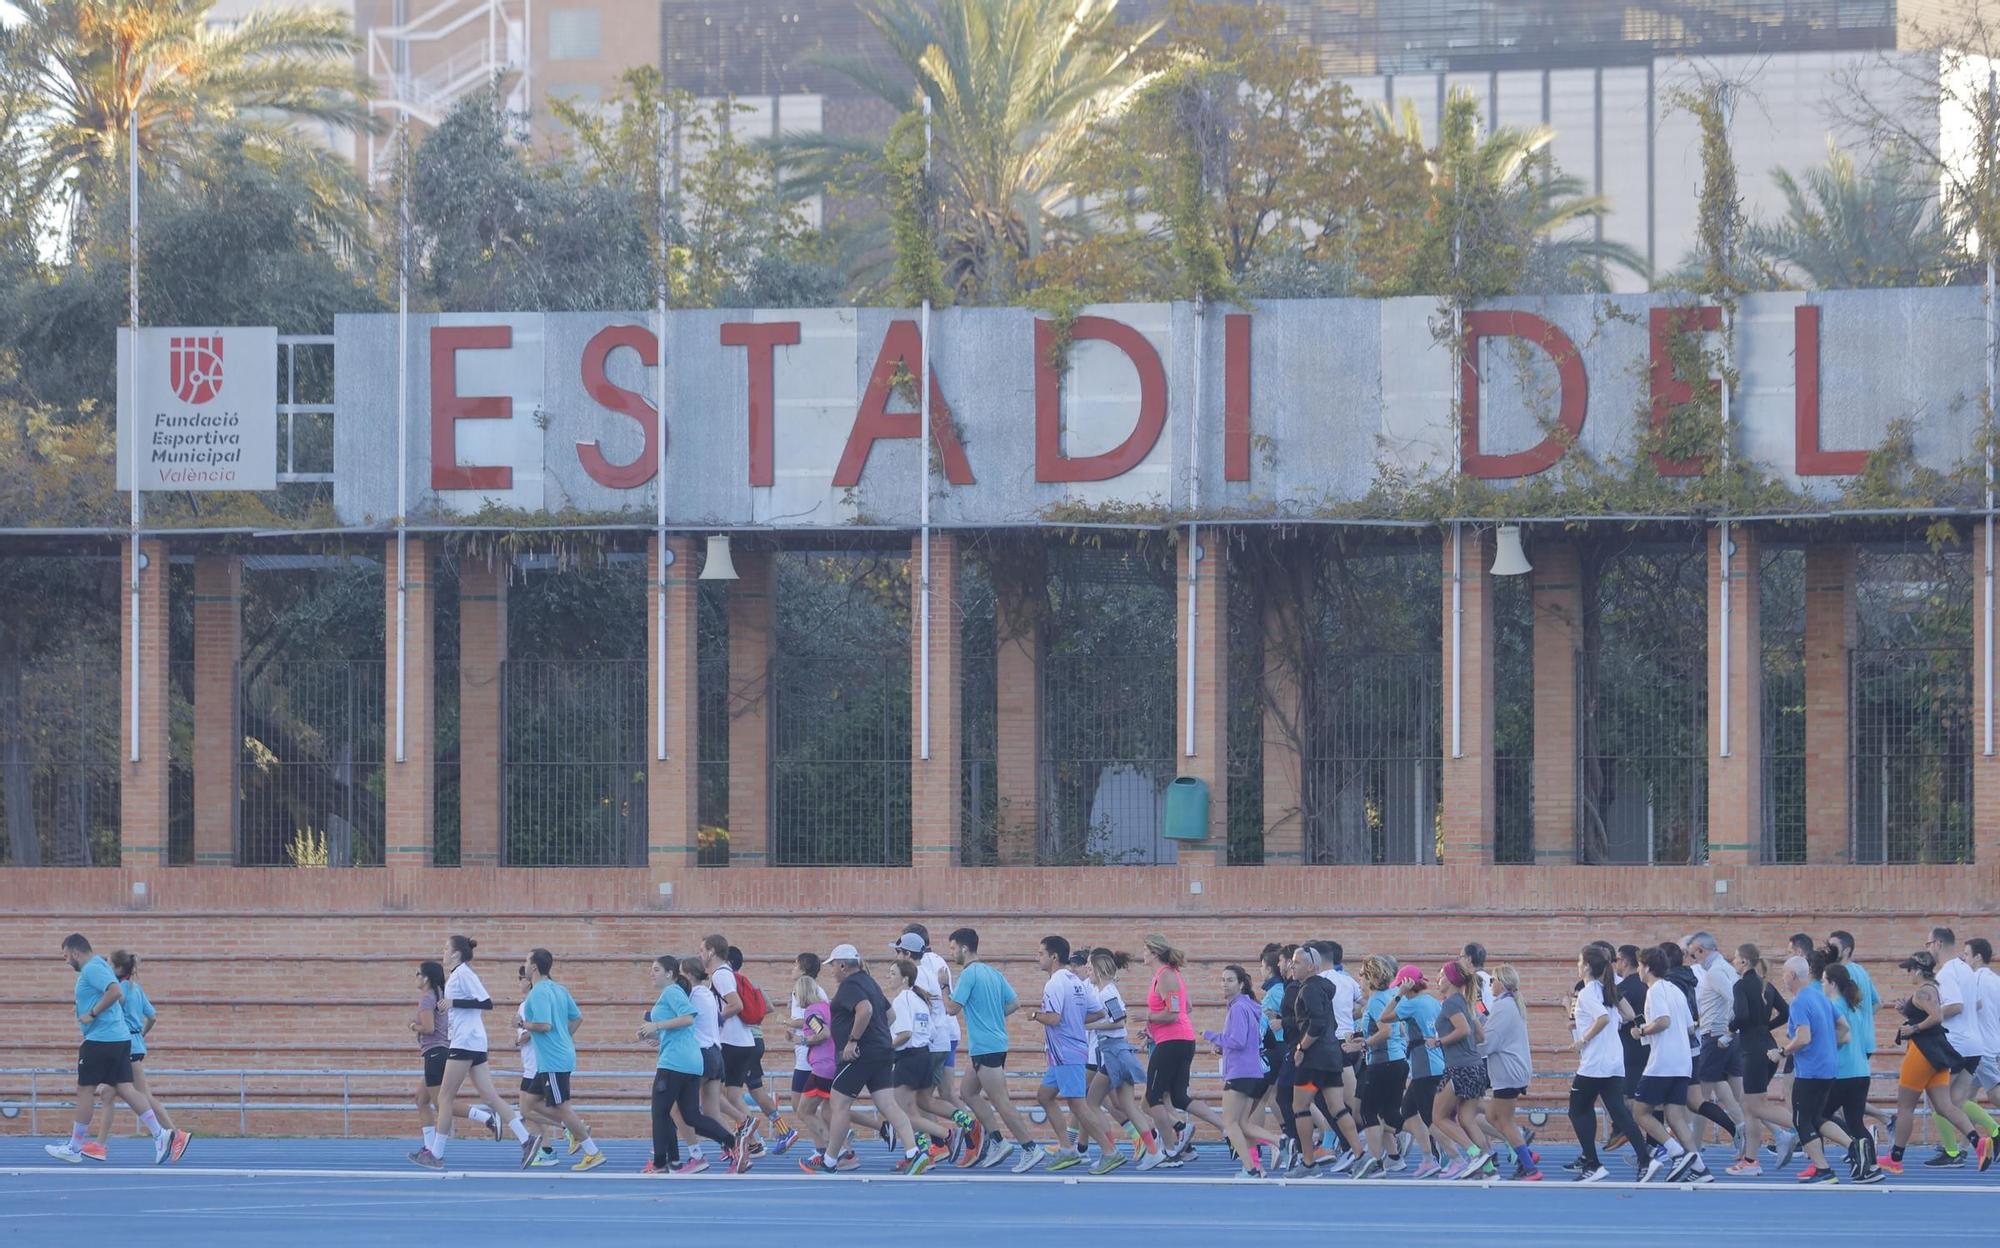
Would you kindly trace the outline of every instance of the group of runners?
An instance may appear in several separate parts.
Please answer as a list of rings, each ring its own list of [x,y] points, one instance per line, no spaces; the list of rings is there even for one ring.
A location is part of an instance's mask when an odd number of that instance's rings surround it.
[[[1138,958],[1048,935],[1036,947],[1043,992],[1030,1002],[981,957],[978,932],[959,927],[937,952],[923,923],[911,923],[874,959],[849,944],[796,956],[784,1011],[742,973],[742,951],[715,934],[690,957],[661,956],[647,966],[653,1000],[635,1034],[655,1050],[648,1174],[695,1174],[719,1164],[736,1174],[807,1139],[799,1169],[829,1175],[861,1168],[855,1134],[878,1134],[910,1176],[933,1168],[1151,1170],[1192,1161],[1198,1121],[1222,1136],[1242,1176],[1544,1180],[1533,1130],[1516,1111],[1535,1077],[1519,974],[1474,942],[1434,971],[1375,953],[1350,970],[1337,940],[1266,945],[1258,977],[1240,963],[1222,967],[1213,985],[1188,983],[1186,954],[1159,934],[1143,942],[1145,994],[1128,1007],[1123,981]],[[1729,1150],[1728,1176],[1759,1176],[1804,1154],[1799,1183],[1874,1182],[1902,1172],[1921,1100],[1928,1100],[1940,1145],[1922,1166],[1988,1168],[2000,1147],[2000,1127],[1989,1112],[2000,1089],[2000,983],[1989,942],[1940,928],[1897,967],[1905,982],[1891,1043],[1904,1045],[1893,1112],[1869,1104],[1881,998],[1847,931],[1794,936],[1775,973],[1756,944],[1726,949],[1707,931],[1645,947],[1596,942],[1582,948],[1565,1002],[1575,1059],[1566,1111],[1581,1151],[1564,1169],[1581,1183],[1610,1178],[1606,1159],[1629,1149],[1639,1182],[1712,1182],[1705,1148]],[[496,1002],[474,968],[476,940],[452,935],[438,961],[418,965],[413,1031],[425,1071],[415,1098],[423,1141],[408,1160],[441,1170],[460,1114],[499,1141],[511,1133],[523,1165],[595,1169],[606,1158],[572,1100],[580,1010],[542,947],[521,958],[512,1028],[522,1077],[512,1105],[493,1081],[486,1021]],[[61,1161],[103,1160],[111,1102],[128,1103],[155,1141],[155,1161],[179,1161],[189,1144],[148,1089],[138,1064],[155,1015],[128,952],[97,958],[81,934],[64,941],[83,1035],[72,1138],[47,1150]],[[1044,1031],[1039,1130],[1008,1093],[1009,1019],[1022,1011]],[[765,1030],[781,1026],[792,1053],[790,1121],[765,1083]],[[1202,1042],[1220,1061],[1220,1104],[1193,1098],[1189,1082]],[[1218,1028],[1197,1032],[1190,1000],[1213,990]]]

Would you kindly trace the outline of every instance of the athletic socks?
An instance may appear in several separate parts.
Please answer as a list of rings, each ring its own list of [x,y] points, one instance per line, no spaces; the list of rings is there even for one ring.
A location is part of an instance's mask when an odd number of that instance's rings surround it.
[[[1677,1158],[1681,1156],[1687,1151],[1676,1137],[1670,1135],[1664,1146],[1670,1158]]]
[[[1961,1106],[1962,1110],[1976,1127],[1989,1136],[1994,1135],[2000,1128],[1988,1112],[1975,1101],[1968,1101]]]
[[[1933,1122],[1941,1144],[1947,1155],[1956,1156],[1959,1152],[1959,1134],[1949,1120],[1940,1115],[1933,1115]]]
[[[164,1129],[158,1122],[154,1111],[149,1110],[140,1116],[139,1121],[153,1137],[157,1138],[164,1133]]]
[[[1715,1101],[1705,1101],[1697,1112],[1704,1118],[1714,1123],[1733,1136],[1738,1132],[1738,1126]]]
[[[586,1156],[593,1156],[598,1154],[600,1150],[591,1136],[585,1136],[581,1143],[582,1150]]]
[[[423,1146],[435,1156],[439,1151],[436,1146],[436,1133],[435,1128],[426,1126],[422,1132]]]
[[[494,1116],[491,1111],[480,1105],[474,1105],[468,1111],[468,1116],[471,1121],[482,1126],[492,1121]]]
[[[530,1134],[526,1129],[523,1118],[517,1113],[509,1122],[509,1128],[518,1143],[525,1143],[530,1138]]]
[[[69,1146],[72,1151],[80,1151],[88,1136],[90,1123],[79,1124],[72,1122],[72,1133]]]
[[[444,1158],[446,1149],[451,1137],[440,1132],[435,1134],[431,1146],[433,1155],[441,1160]]]

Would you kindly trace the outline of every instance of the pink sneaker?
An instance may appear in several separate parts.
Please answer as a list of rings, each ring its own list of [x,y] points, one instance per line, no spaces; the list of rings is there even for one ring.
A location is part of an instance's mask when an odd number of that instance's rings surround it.
[[[1464,1159],[1453,1159],[1444,1169],[1440,1177],[1447,1181],[1456,1180],[1465,1174],[1468,1165]],[[1425,1177],[1420,1169],[1417,1177]]]
[[[1412,1179],[1420,1180],[1439,1176],[1444,1170],[1433,1157],[1426,1156],[1424,1160],[1411,1175]]]
[[[710,1167],[706,1159],[702,1157],[690,1155],[679,1164],[671,1168],[671,1173],[678,1176],[685,1176],[697,1174],[707,1171]]]
[[[1741,1177],[1753,1177],[1762,1176],[1763,1170],[1760,1163],[1753,1158],[1741,1158],[1726,1169],[1725,1173],[1732,1176]]]

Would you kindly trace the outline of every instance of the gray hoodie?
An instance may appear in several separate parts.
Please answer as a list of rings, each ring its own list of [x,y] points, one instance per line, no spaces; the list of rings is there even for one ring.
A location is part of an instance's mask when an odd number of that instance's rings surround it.
[[[1494,1089],[1527,1087],[1532,1079],[1532,1057],[1526,1019],[1517,998],[1511,995],[1497,997],[1490,1009],[1485,1025],[1485,1037],[1479,1051],[1486,1057],[1489,1081]]]

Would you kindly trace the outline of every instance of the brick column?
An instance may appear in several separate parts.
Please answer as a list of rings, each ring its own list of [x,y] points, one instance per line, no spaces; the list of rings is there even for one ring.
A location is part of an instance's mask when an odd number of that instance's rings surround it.
[[[1299,634],[1296,603],[1284,594],[1268,595],[1262,605],[1263,644],[1263,860],[1266,865],[1293,865],[1305,858],[1305,823],[1303,813],[1303,759],[1301,747],[1305,732],[1301,679],[1295,655]]]
[[[1850,700],[1851,654],[1857,630],[1855,589],[1856,549],[1850,543],[1807,546],[1804,563],[1804,796],[1807,863],[1837,864],[1848,860],[1851,842],[1850,775]]]
[[[508,650],[507,597],[510,568],[475,555],[464,558],[459,567],[460,863],[466,866],[498,865],[504,857],[505,787],[503,757],[505,733],[504,682]]]
[[[659,604],[649,596],[647,605],[648,635],[647,739],[655,747],[648,753],[648,865],[656,869],[695,865],[698,854],[698,769],[697,540],[691,537],[669,537],[666,542],[673,560],[666,569],[665,672],[665,759],[659,759],[660,633]],[[657,572],[657,537],[649,540],[647,555],[649,579]]]
[[[1987,636],[1989,625],[1984,607],[1988,534],[1984,521],[1974,525],[1973,573],[1975,580],[1974,608],[1975,684],[1972,692],[1973,842],[1974,861],[1990,867],[2000,861],[2000,741],[1996,741],[1996,753],[1986,754],[1985,711],[1989,648],[2000,659],[2000,644],[1990,643]]]
[[[140,759],[133,762],[133,612],[131,603],[132,543],[121,543],[121,592],[118,598],[121,642],[118,684],[120,691],[120,864],[131,868],[167,865],[169,761],[168,714],[168,624],[169,572],[167,547],[160,541],[142,541],[139,548],[146,565],[139,573],[138,648],[140,662],[137,737]]]
[[[728,586],[729,670],[729,866],[761,867],[768,864],[771,737],[770,670],[774,649],[775,617],[775,552],[738,549],[732,556],[739,579]]]
[[[995,761],[998,829],[997,858],[999,866],[1035,864],[1040,828],[1039,782],[1042,667],[1044,652],[1042,605],[1046,600],[1045,577],[1040,560],[1030,558],[1020,571],[1016,583],[996,583],[996,740]]]
[[[409,699],[404,715],[404,759],[399,763],[396,753],[397,679],[397,596],[399,573],[397,542],[392,536],[385,544],[385,617],[384,788],[386,861],[389,866],[429,866],[433,863],[435,818],[433,550],[426,541],[412,537],[406,543],[408,557],[405,679]]]
[[[1183,540],[1177,553],[1177,641],[1175,679],[1178,730],[1175,743],[1177,774],[1205,780],[1210,794],[1205,842],[1176,842],[1178,862],[1188,866],[1227,866],[1229,859],[1228,762],[1229,661],[1229,591],[1226,537],[1217,529],[1199,535],[1203,558],[1194,562],[1190,543]],[[1188,588],[1191,582],[1195,588],[1194,637],[1194,706],[1187,706],[1190,626]],[[1187,753],[1190,719],[1193,727],[1193,753]]]
[[[201,555],[196,558],[194,573],[194,726],[192,768],[194,865],[231,865],[235,860],[239,798],[236,769],[242,747],[238,682],[242,629],[242,561],[233,555]]]
[[[1762,547],[1752,528],[1731,524],[1728,538],[1735,547],[1724,576],[1722,527],[1710,528],[1707,538],[1708,611],[1708,862],[1717,865],[1748,865],[1759,861],[1763,839],[1762,767],[1762,672],[1759,583]],[[1722,654],[1725,631],[1722,606],[1726,593],[1729,612],[1726,628],[1729,649],[1726,692]],[[1722,729],[1722,708],[1727,702],[1729,721],[1726,739]]]
[[[1495,543],[1492,530],[1462,526],[1455,558],[1453,533],[1445,532],[1443,555],[1443,754],[1440,810],[1445,864],[1453,865],[1490,864],[1494,858],[1496,800],[1494,750],[1495,665],[1492,561]],[[1458,580],[1460,755],[1452,751],[1454,578]]]
[[[951,866],[959,861],[963,823],[961,722],[962,680],[959,586],[960,556],[956,537],[934,533],[931,540],[930,610],[930,758],[923,758],[921,732],[923,701],[921,615],[915,595],[921,588],[921,536],[912,539],[910,568],[913,594],[911,618],[912,862],[913,866]]]
[[[1572,544],[1537,541],[1531,572],[1534,754],[1532,766],[1534,802],[1532,839],[1536,863],[1570,863],[1576,860],[1577,736],[1575,694],[1582,620],[1582,579],[1578,552]]]

